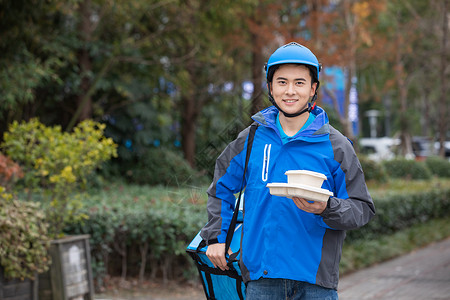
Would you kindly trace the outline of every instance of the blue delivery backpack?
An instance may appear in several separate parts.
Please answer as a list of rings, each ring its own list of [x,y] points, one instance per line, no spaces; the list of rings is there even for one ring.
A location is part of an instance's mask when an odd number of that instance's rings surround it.
[[[229,270],[222,270],[214,267],[210,260],[206,255],[207,246],[205,241],[201,237],[199,232],[189,245],[186,251],[193,259],[197,267],[207,300],[245,300],[245,285],[243,281],[239,264],[240,245],[243,222],[243,217],[241,208],[242,188],[236,202],[235,208],[226,239],[225,248],[225,254],[231,248],[232,254],[226,256]],[[245,180],[245,175],[252,146],[257,124],[252,124],[249,132],[247,150],[243,178],[243,184]]]
[[[201,237],[199,232],[197,235],[189,245],[186,251],[193,259],[197,267],[206,297],[209,300],[232,300],[236,299],[245,300],[245,285],[243,282],[239,265],[239,255],[234,258],[227,257],[229,270],[220,270],[219,268],[215,268],[206,255],[207,245]],[[242,228],[242,221],[237,223],[230,246],[231,251],[235,254],[239,254]]]

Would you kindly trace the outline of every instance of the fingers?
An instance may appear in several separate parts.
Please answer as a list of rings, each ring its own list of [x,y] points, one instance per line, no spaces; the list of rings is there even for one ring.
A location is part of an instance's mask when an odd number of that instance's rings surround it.
[[[298,208],[307,212],[311,213],[318,214],[322,213],[325,209],[327,204],[326,202],[314,201],[308,201],[302,198],[294,197],[292,199]]]
[[[227,262],[225,258],[225,244],[221,243],[217,243],[219,244],[215,244],[209,245],[206,254],[214,266],[214,267],[218,268],[222,270],[227,270],[230,268],[227,266]]]

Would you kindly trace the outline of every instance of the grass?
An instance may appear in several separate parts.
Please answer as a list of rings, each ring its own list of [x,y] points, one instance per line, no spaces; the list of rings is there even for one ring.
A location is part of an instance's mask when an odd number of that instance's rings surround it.
[[[450,187],[450,178],[434,178],[430,180],[417,180],[395,179],[389,179],[386,183],[372,182],[367,183],[369,191],[372,197],[375,198],[388,194],[403,193],[414,193],[421,192],[425,190],[433,189],[437,187],[442,186]]]
[[[105,206],[109,208],[116,208],[132,210],[138,210],[145,208],[165,205],[186,206],[206,206],[207,197],[206,194],[206,187],[189,186],[181,187],[146,186],[114,182],[100,189],[91,189],[84,196],[84,205],[88,207],[97,206]]]
[[[187,205],[192,204],[201,206],[206,204],[207,200],[206,190],[209,187],[204,185],[194,186],[166,187],[168,186],[143,186],[123,183],[121,182],[112,182],[114,183],[105,184],[103,188],[90,189],[87,194],[84,200],[85,205],[89,206],[104,205],[111,207],[121,206],[136,207],[146,206],[150,203],[168,202],[177,205]],[[385,183],[368,182],[369,191],[373,198],[378,198],[387,194],[400,193],[412,193],[419,192],[439,186],[446,186],[450,187],[450,179],[433,178],[432,180],[412,180],[392,179]],[[206,206],[205,207],[205,215],[206,213]]]

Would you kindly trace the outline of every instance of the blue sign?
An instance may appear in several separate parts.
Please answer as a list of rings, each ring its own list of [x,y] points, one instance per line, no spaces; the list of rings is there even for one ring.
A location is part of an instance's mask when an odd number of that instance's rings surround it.
[[[341,118],[344,118],[345,92],[346,71],[340,67],[328,67],[324,69],[323,79],[321,83],[324,87],[320,89],[322,103],[323,103],[336,110]],[[349,113],[349,120],[352,124],[353,135],[359,135],[359,128],[358,95],[356,87],[356,76],[352,80],[352,84],[349,96],[349,105],[348,109]]]

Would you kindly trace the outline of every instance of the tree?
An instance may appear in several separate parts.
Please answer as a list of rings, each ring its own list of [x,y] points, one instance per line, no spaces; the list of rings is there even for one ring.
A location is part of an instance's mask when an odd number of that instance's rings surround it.
[[[368,66],[371,62],[380,58],[380,54],[384,53],[380,43],[382,37],[377,31],[379,14],[385,10],[385,1],[366,1],[344,0],[338,2],[323,1],[316,7],[312,6],[314,11],[313,18],[308,25],[309,28],[316,28],[315,35],[318,56],[320,57],[325,69],[329,66],[338,66],[342,68],[346,71],[346,78],[344,92],[344,114],[340,116],[340,122],[342,126],[344,134],[351,139],[355,138],[349,117],[350,92],[353,79],[358,77],[360,71]],[[328,80],[325,76],[324,81]]]
[[[445,149],[444,144],[446,140],[447,131],[448,127],[448,110],[447,91],[447,87],[448,69],[447,71],[449,57],[448,52],[448,42],[449,22],[448,11],[450,7],[450,0],[446,0],[441,2],[442,8],[438,10],[442,19],[441,41],[440,52],[441,61],[440,66],[440,81],[441,85],[439,107],[440,114],[439,115],[439,134],[440,156],[445,157]]]
[[[178,31],[171,35],[173,44],[169,49],[170,72],[176,75],[170,77],[178,87],[179,95],[179,102],[178,109],[181,121],[182,148],[186,159],[191,165],[195,165],[195,156],[196,138],[198,119],[204,107],[212,102],[215,94],[219,92],[218,88],[228,82],[236,85],[242,75],[234,77],[240,68],[236,67],[238,63],[232,56],[235,49],[226,38],[230,35],[235,25],[236,16],[235,11],[240,11],[239,2],[227,1],[219,3],[210,1],[191,0],[182,2],[171,19],[176,25]],[[179,11],[184,12],[179,15]]]
[[[322,1],[290,1],[281,3],[280,1],[261,1],[254,9],[254,14],[248,14],[244,26],[247,30],[247,38],[252,48],[251,72],[254,89],[252,109],[253,113],[261,109],[262,103],[261,95],[262,91],[261,86],[263,81],[261,67],[266,49],[276,48],[282,44],[291,41],[296,41],[309,47],[320,59],[325,66],[340,66],[347,71],[347,79],[345,89],[344,115],[340,119],[346,135],[353,139],[353,134],[348,111],[350,90],[352,79],[357,76],[358,68],[367,64],[367,57],[375,58],[381,47],[376,43],[380,38],[372,28],[376,26],[378,14],[385,9],[384,1],[355,1],[345,0],[332,2],[324,0]],[[375,46],[376,50],[371,48]]]
[[[445,97],[441,95],[446,89],[442,83],[445,78],[445,70],[443,74],[441,66],[446,64],[448,58],[441,51],[445,49],[446,26],[441,25],[445,20],[446,12],[441,10],[446,6],[440,6],[441,1],[434,1],[427,3],[420,1],[399,1],[389,2],[387,14],[388,22],[394,30],[388,30],[386,36],[395,42],[390,44],[395,60],[390,60],[395,67],[395,81],[398,88],[399,110],[399,127],[403,155],[411,155],[411,136],[419,132],[414,125],[419,123],[414,120],[421,118],[423,124],[437,124],[435,132],[439,132],[439,127],[445,131],[446,113]],[[424,126],[423,134],[432,135],[431,128]],[[442,11],[441,18],[436,18],[436,11]],[[430,121],[431,120],[438,120],[438,122]],[[437,110],[432,109],[439,106]],[[440,94],[435,92],[440,90]]]
[[[56,70],[60,69],[63,63],[59,54],[49,55],[59,39],[46,17],[45,12],[54,10],[56,2],[20,0],[22,1],[0,1],[0,9],[2,16],[0,20],[0,51],[2,55],[0,59],[0,87],[2,91],[0,101],[0,113],[2,117],[0,123],[0,132],[4,132],[7,128],[7,124],[16,119],[27,118],[34,114],[36,108],[33,104],[35,100],[37,91],[44,81],[48,84],[62,84],[61,78],[57,75]]]

